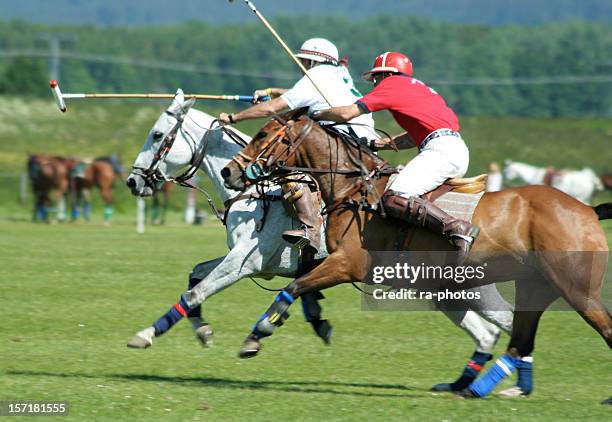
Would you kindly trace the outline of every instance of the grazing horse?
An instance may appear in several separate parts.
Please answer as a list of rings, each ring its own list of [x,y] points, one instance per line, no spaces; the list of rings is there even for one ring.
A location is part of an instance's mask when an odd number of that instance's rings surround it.
[[[27,162],[28,172],[31,183],[34,199],[34,205],[32,221],[40,221],[49,222],[48,206],[50,205],[50,195],[53,190],[57,210],[56,217],[58,221],[64,221],[66,216],[66,202],[65,200],[68,189],[68,169],[66,160],[61,157],[41,154],[30,155]]]
[[[246,277],[262,277],[267,279],[277,276],[293,277],[303,272],[306,264],[300,264],[298,252],[281,238],[283,231],[296,226],[297,220],[290,214],[279,200],[282,193],[280,187],[272,187],[262,193],[252,188],[243,193],[238,193],[224,186],[220,171],[234,156],[242,151],[244,144],[235,142],[228,132],[214,126],[214,117],[191,108],[195,101],[185,99],[180,89],[172,104],[157,120],[135,162],[127,184],[135,196],[150,196],[155,186],[189,164],[197,166],[210,177],[220,198],[226,205],[225,221],[229,251],[227,255],[196,265],[189,276],[188,290],[170,310],[150,327],[138,332],[128,343],[128,347],[143,348],[151,346],[153,338],[166,332],[184,316],[188,316],[199,340],[205,345],[209,340],[211,331],[206,322],[201,319],[201,302]],[[496,326],[479,316],[475,311],[481,312],[485,318],[507,331],[511,328],[512,307],[501,297],[493,285],[480,288],[483,299],[475,304],[464,300],[460,309],[449,307],[444,314],[470,335],[477,344],[476,358],[486,363],[501,331]],[[306,321],[310,321],[316,333],[328,343],[331,333],[329,325],[321,317],[321,309],[312,294],[301,296]],[[468,366],[460,379],[462,384],[478,373]],[[249,140],[247,136],[238,132],[240,137]]]
[[[558,189],[577,199],[586,204],[590,204],[595,193],[605,189],[602,181],[591,168],[586,167],[581,170],[556,170],[552,168],[542,168],[518,162],[514,162],[507,160],[504,167],[503,176],[506,182],[517,180],[529,185],[547,185]]]
[[[430,280],[410,287],[458,290],[501,281],[515,280],[515,307],[512,334],[507,353],[486,373],[461,393],[469,397],[485,397],[506,376],[523,365],[524,358],[531,355],[539,319],[546,308],[559,297],[563,297],[603,338],[612,349],[612,315],[602,302],[601,292],[608,260],[608,245],[597,215],[603,215],[601,207],[598,212],[558,190],[545,186],[529,186],[484,194],[475,211],[472,221],[482,229],[465,263],[473,269],[488,267],[482,278],[473,278],[459,285],[455,278]],[[410,250],[415,251],[448,251],[450,246],[446,240],[429,231],[416,226],[408,238],[397,226],[403,223],[384,217],[379,205],[392,171],[383,160],[359,143],[326,130],[298,110],[276,118],[267,124],[243,151],[222,170],[226,186],[241,190],[252,185],[260,178],[278,178],[296,170],[311,171],[318,184],[323,200],[328,205],[326,239],[329,256],[316,268],[287,285],[255,325],[245,344],[256,342],[282,324],[283,318],[293,301],[302,294],[327,288],[340,284],[366,280],[372,274],[376,251]]]
[[[91,188],[97,187],[105,204],[104,213],[104,225],[110,224],[113,213],[113,194],[112,190],[116,179],[121,176],[122,170],[121,166],[116,157],[100,157],[89,163],[77,163],[74,167],[70,175],[70,187],[72,203],[72,220],[76,221],[79,217],[82,209],[84,219],[89,222],[91,210]]]

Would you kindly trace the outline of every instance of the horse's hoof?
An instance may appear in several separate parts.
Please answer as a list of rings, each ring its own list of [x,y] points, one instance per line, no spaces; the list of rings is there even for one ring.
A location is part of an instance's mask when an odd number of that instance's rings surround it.
[[[239,357],[243,359],[249,358],[253,357],[257,355],[261,349],[262,345],[256,338],[249,336],[243,343],[239,351]]]
[[[609,398],[601,402],[602,405],[612,405],[612,397]]]
[[[129,348],[141,349],[145,349],[151,346],[152,345],[152,341],[151,340],[141,336],[137,334],[137,335],[134,336],[128,341],[127,346]]]
[[[455,395],[460,398],[479,398],[473,394],[469,388],[466,388],[458,391],[454,391]]]
[[[321,338],[326,345],[331,345],[331,339],[333,331],[333,327],[330,325],[328,320],[322,319],[324,320],[316,320],[311,322],[317,336]]]
[[[502,391],[498,393],[498,396],[504,398],[528,397],[527,396],[520,387],[516,386],[509,388]]]
[[[210,325],[204,325],[195,330],[196,339],[197,338],[203,347],[212,347],[213,343],[213,332]]]
[[[433,386],[430,391],[435,392],[454,392],[450,383],[440,383]]]

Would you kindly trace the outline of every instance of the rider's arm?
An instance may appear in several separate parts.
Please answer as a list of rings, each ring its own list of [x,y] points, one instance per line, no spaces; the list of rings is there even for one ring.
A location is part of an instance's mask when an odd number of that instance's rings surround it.
[[[313,118],[317,120],[334,121],[332,122],[342,123],[346,122],[367,112],[356,104],[350,104],[352,105],[338,107],[334,107],[327,109],[321,110],[317,112],[313,113]]]
[[[392,137],[393,142],[398,149],[409,149],[417,146],[411,136],[406,132]],[[390,142],[386,142],[384,147],[380,148],[388,150],[391,149],[395,149]],[[388,138],[384,139],[388,141]]]
[[[243,120],[247,120],[268,117],[283,111],[289,107],[282,97],[278,97],[268,101],[259,103],[244,110],[238,113],[232,114],[221,113],[218,119],[226,123],[236,123]]]

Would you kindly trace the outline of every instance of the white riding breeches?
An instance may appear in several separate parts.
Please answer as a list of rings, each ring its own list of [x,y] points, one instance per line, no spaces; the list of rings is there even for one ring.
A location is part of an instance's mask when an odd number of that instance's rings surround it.
[[[395,180],[389,188],[404,197],[418,196],[428,192],[443,184],[448,178],[463,177],[467,171],[469,163],[469,152],[465,143],[460,137],[452,136],[442,136],[430,140],[427,144],[399,173]]]

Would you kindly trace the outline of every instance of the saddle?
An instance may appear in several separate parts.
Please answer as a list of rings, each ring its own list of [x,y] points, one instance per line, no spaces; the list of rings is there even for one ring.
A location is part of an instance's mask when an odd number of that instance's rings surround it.
[[[447,179],[442,185],[431,191],[423,195],[432,202],[447,192],[451,192],[467,194],[477,194],[485,191],[487,176],[487,174],[482,174],[480,175],[468,178],[455,178]]]

